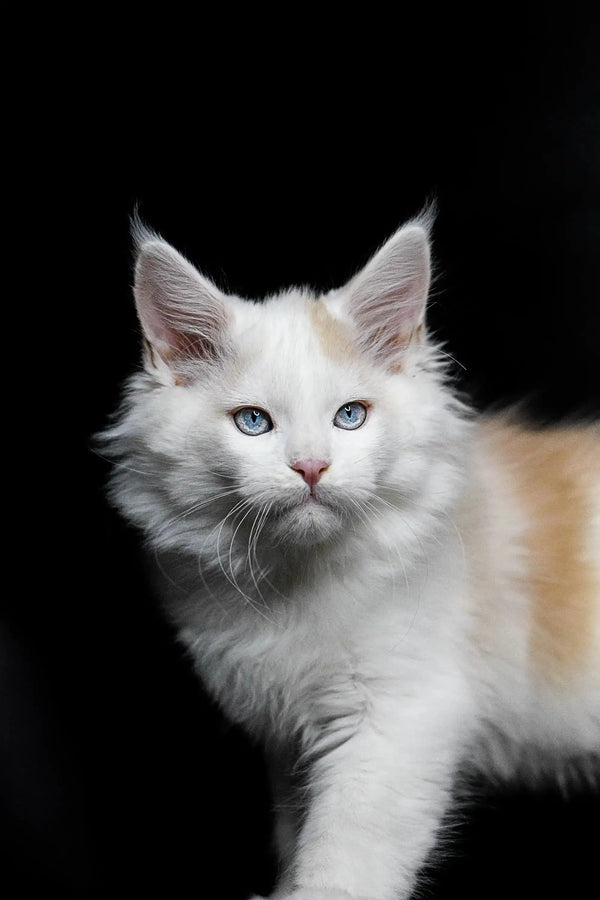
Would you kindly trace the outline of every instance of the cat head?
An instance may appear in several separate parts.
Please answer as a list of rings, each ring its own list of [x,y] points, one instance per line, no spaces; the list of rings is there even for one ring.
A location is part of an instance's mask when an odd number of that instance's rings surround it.
[[[430,279],[429,219],[425,216],[405,224],[345,286],[320,296],[296,288],[260,302],[225,294],[160,237],[136,222],[135,300],[144,342],[144,372],[131,381],[126,405],[116,425],[106,433],[109,444],[121,459],[113,484],[113,494],[124,512],[148,533],[155,545],[193,552],[241,553],[249,556],[260,545],[300,548],[339,540],[350,531],[383,523],[388,509],[401,507],[408,530],[415,531],[411,519],[433,504],[443,504],[446,488],[440,473],[451,457],[449,433],[457,422],[456,409],[441,379],[438,353],[426,334],[425,315]]]

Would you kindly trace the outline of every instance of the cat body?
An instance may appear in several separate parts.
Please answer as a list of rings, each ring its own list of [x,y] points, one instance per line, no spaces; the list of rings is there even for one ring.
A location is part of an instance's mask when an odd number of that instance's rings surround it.
[[[117,461],[110,490],[115,504],[143,532],[155,558],[160,596],[204,684],[228,715],[264,745],[272,774],[281,875],[274,896],[299,900],[395,900],[412,896],[421,867],[436,844],[459,775],[471,769],[496,778],[565,776],[573,765],[592,775],[600,752],[600,428],[594,424],[536,430],[507,415],[477,417],[456,397],[446,377],[443,353],[426,333],[425,311],[429,285],[429,221],[426,216],[402,227],[347,285],[320,298],[296,289],[258,303],[225,295],[160,238],[137,224],[136,304],[145,339],[144,371],[131,378],[123,406],[103,441]]]

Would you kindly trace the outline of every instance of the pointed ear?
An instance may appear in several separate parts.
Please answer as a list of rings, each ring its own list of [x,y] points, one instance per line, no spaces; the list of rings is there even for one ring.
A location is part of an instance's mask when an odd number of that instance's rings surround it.
[[[425,216],[408,223],[393,235],[347,286],[346,310],[357,326],[359,343],[365,351],[393,371],[400,370],[403,353],[413,339],[417,339],[423,324],[430,281],[429,219]]]
[[[219,290],[172,247],[136,219],[133,223],[132,230],[137,252],[135,271],[134,292],[138,316],[144,335],[146,348],[145,365],[152,372],[169,373],[176,383],[181,383],[189,377],[194,361],[214,362],[224,355],[228,320],[226,300]]]

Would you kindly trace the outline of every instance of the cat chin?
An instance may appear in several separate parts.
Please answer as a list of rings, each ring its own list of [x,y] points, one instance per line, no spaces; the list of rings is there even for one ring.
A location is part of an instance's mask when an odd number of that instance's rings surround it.
[[[273,523],[271,534],[276,543],[283,546],[312,546],[326,542],[338,535],[343,529],[343,515],[331,506],[312,501],[308,501],[281,512]]]

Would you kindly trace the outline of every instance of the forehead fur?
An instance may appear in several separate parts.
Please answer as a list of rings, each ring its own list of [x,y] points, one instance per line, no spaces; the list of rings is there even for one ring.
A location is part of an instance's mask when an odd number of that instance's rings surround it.
[[[351,327],[328,311],[324,301],[307,292],[296,290],[259,302],[239,301],[236,305],[232,332],[236,348],[233,360],[234,381],[230,387],[241,392],[247,400],[258,403],[261,397],[276,403],[293,398],[296,403],[345,402],[354,394],[372,393],[381,380],[381,373],[366,360],[354,342]]]
[[[302,291],[291,291],[260,302],[241,301],[236,310],[236,335],[240,351],[263,352],[265,363],[271,351],[279,359],[307,363],[320,357],[339,364],[357,363],[363,360],[350,327],[331,313],[324,301]]]
[[[319,340],[321,349],[326,356],[338,362],[346,362],[350,359],[356,359],[358,354],[356,345],[349,328],[346,324],[333,316],[323,301],[316,301],[312,304],[310,312],[311,324]]]

